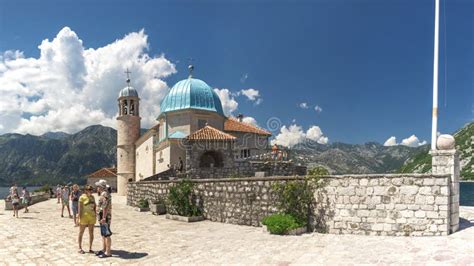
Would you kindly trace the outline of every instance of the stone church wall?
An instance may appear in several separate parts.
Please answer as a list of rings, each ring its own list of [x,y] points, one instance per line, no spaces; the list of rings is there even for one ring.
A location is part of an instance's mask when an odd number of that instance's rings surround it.
[[[312,224],[316,231],[338,234],[356,234],[406,236],[447,235],[450,231],[450,225],[456,217],[452,215],[451,192],[451,175],[414,174],[356,175],[328,176],[322,178],[326,186],[314,192],[315,201],[311,216]],[[263,217],[278,211],[276,203],[277,199],[272,190],[273,184],[294,181],[301,181],[301,177],[268,177],[258,178],[199,179],[195,180],[195,192],[202,202],[205,216],[208,220],[242,225],[259,226]],[[135,206],[140,199],[156,199],[160,197],[166,197],[169,187],[179,181],[142,181],[128,184],[128,191],[127,204]]]

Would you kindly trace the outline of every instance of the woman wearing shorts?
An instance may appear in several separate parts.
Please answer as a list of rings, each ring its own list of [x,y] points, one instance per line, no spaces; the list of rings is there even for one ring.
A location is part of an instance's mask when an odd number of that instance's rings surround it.
[[[13,216],[18,218],[18,213],[20,202],[20,198],[18,194],[18,190],[17,190],[16,186],[15,186],[10,189],[10,196],[13,208]]]
[[[79,226],[79,224],[77,221],[78,207],[78,203],[80,195],[79,186],[76,184],[74,184],[72,189],[71,196],[71,203],[73,215],[74,222],[75,226]]]
[[[78,238],[79,250],[79,254],[84,254],[85,253],[82,247],[82,240],[84,232],[87,226],[89,230],[89,253],[94,253],[92,250],[92,246],[94,235],[94,227],[96,220],[96,205],[94,196],[92,195],[93,189],[89,184],[85,188],[84,193],[80,196],[78,204],[78,209],[80,229]]]

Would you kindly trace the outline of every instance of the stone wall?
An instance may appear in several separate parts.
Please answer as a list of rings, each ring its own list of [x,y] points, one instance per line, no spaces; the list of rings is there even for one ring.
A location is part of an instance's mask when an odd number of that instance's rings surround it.
[[[323,178],[324,187],[314,192],[315,200],[310,222],[317,231],[339,234],[352,234],[412,236],[431,235],[447,235],[450,231],[451,204],[450,200],[451,190],[451,177],[447,175],[415,174],[405,174],[401,175],[354,175],[328,176]],[[277,211],[277,197],[272,190],[272,184],[291,181],[302,182],[301,177],[272,177],[254,178],[233,178],[192,180],[196,183],[195,192],[201,200],[206,218],[213,221],[245,225],[259,226],[262,218]],[[135,206],[140,199],[154,199],[166,197],[169,187],[173,185],[178,181],[131,182],[128,186],[127,204]]]
[[[450,175],[451,177],[449,184],[450,192],[449,202],[451,211],[450,216],[450,231],[453,232],[457,231],[459,228],[459,213],[460,191],[459,183],[460,177],[460,164],[459,155],[456,150],[435,150],[429,152],[432,156],[432,173],[437,174],[441,174],[445,173]]]

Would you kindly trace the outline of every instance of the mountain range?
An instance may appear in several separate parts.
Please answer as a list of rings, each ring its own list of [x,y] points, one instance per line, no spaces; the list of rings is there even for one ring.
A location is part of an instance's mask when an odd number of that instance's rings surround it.
[[[84,183],[87,175],[103,167],[113,167],[116,163],[116,138],[117,134],[115,129],[94,124],[75,134],[69,134],[62,132],[51,132],[40,136],[13,134],[5,134],[0,136],[0,186],[6,186],[14,182],[24,185],[56,184],[69,182]],[[431,160],[428,153],[429,145],[414,148],[403,146],[393,146],[387,147],[375,142],[370,142],[363,144],[355,144],[335,143],[323,145],[308,140],[293,147],[289,153],[290,158],[296,162],[310,167],[318,165],[325,166],[332,174],[365,173],[424,172],[431,170]],[[473,135],[474,127],[472,122],[455,134],[457,147],[461,152],[464,178],[472,178],[472,171]]]

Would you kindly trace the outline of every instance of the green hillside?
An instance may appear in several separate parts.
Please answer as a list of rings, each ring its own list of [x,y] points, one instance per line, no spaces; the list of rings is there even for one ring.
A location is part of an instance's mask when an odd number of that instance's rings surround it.
[[[467,180],[474,180],[474,171],[473,167],[474,163],[473,153],[474,147],[474,122],[471,122],[459,130],[454,134],[456,145],[456,149],[460,152],[461,170],[461,178]],[[431,171],[431,157],[427,151],[422,151],[409,158],[400,169],[400,172],[405,173],[423,173]]]

